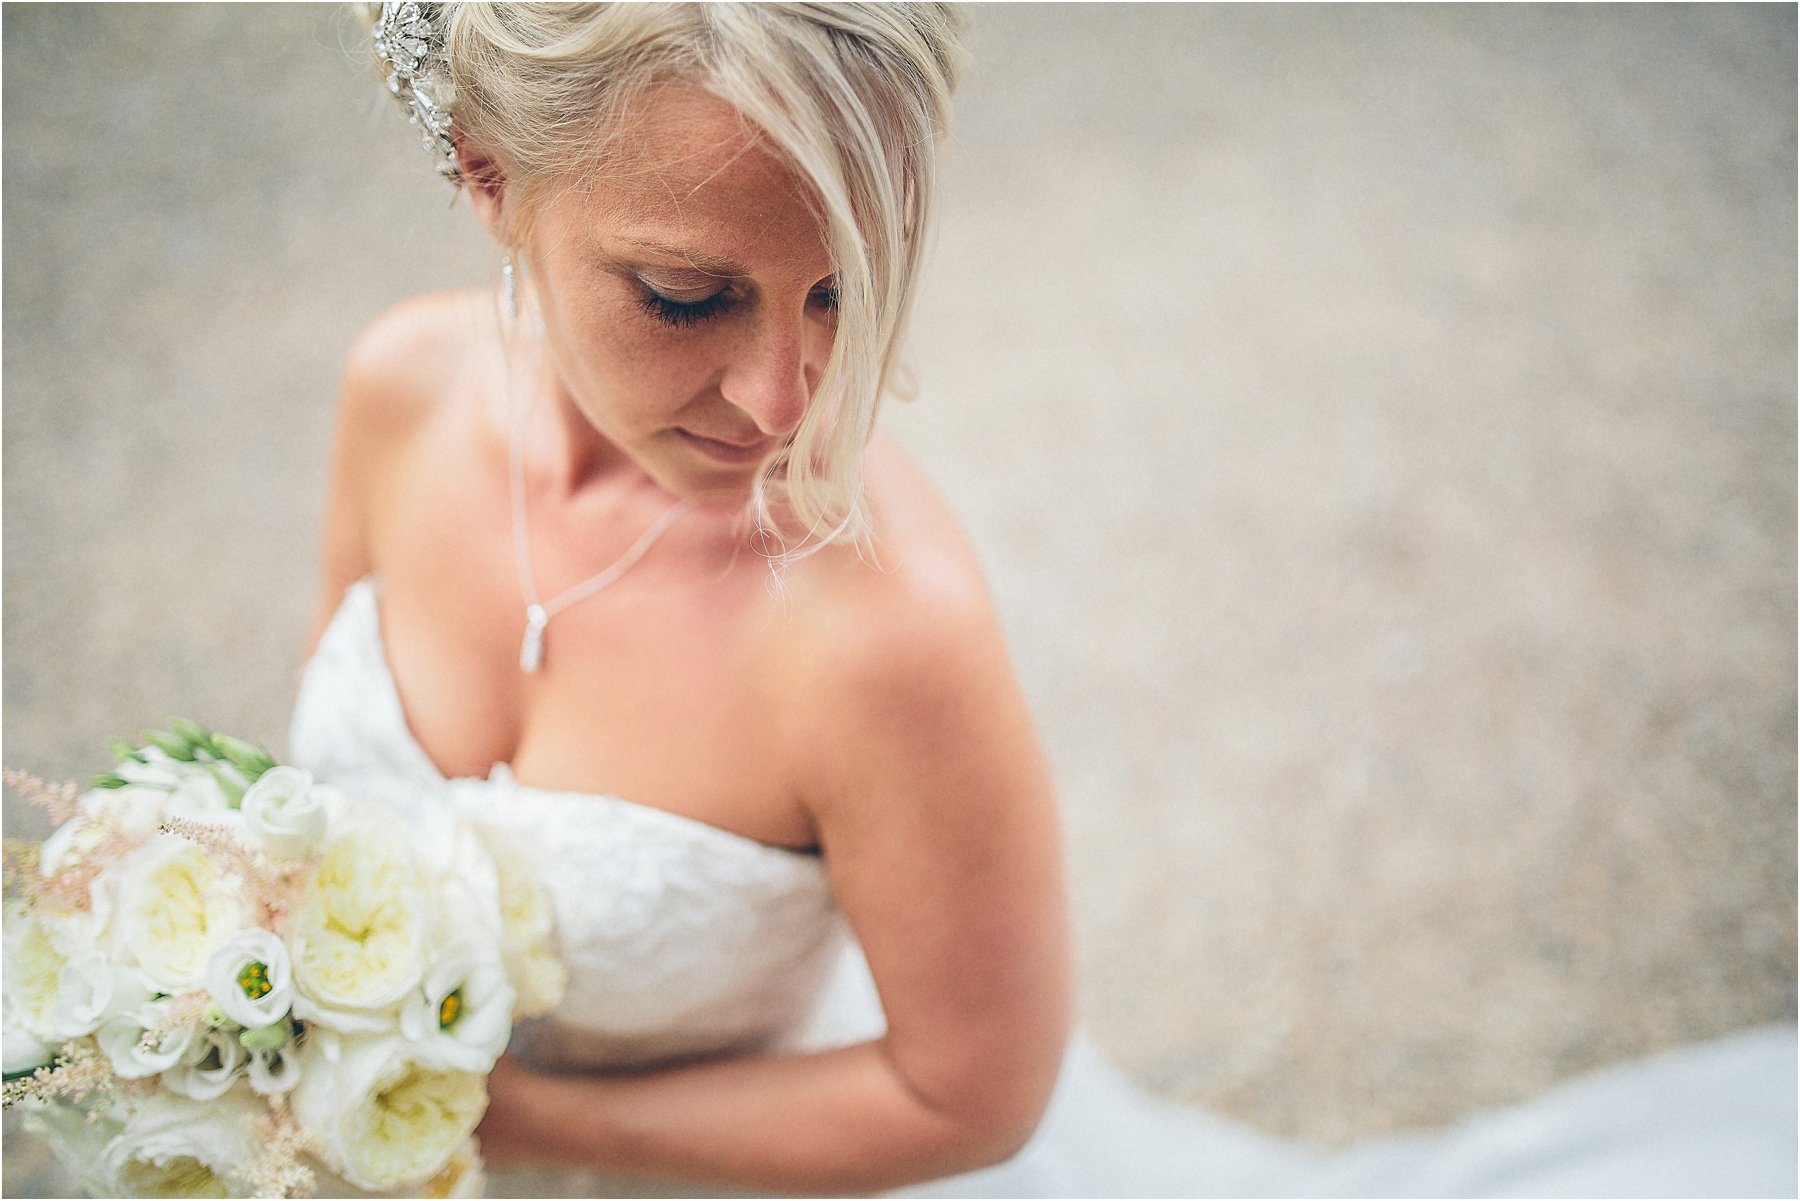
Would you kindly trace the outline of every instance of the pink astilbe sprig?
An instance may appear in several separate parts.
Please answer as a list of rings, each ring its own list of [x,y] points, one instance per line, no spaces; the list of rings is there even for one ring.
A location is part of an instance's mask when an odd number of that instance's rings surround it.
[[[108,1097],[116,1090],[117,1078],[108,1060],[98,1052],[91,1039],[67,1041],[60,1049],[53,1063],[38,1068],[28,1076],[4,1082],[3,1103],[8,1107],[27,1100],[46,1102],[59,1099],[74,1102]]]
[[[24,800],[43,809],[54,825],[60,826],[76,815],[80,788],[72,780],[53,784],[33,775],[14,769],[4,769],[0,774],[0,780]]]
[[[279,932],[286,914],[293,904],[299,884],[316,864],[316,860],[276,863],[239,842],[229,828],[180,817],[169,817],[160,824],[161,831],[189,839],[214,855],[222,868],[240,879],[250,900],[261,909],[261,924]]]
[[[253,1197],[290,1198],[311,1196],[316,1186],[316,1174],[302,1160],[312,1149],[313,1140],[294,1120],[284,1094],[269,1098],[269,1113],[255,1123],[254,1130],[259,1148],[258,1155],[236,1174],[251,1188]]]
[[[197,991],[173,997],[154,1023],[145,1028],[138,1045],[144,1052],[154,1052],[174,1033],[184,1028],[196,1028],[204,1024],[205,1013],[211,997],[204,991]]]
[[[21,876],[18,881],[20,891],[33,902],[49,901],[66,908],[86,910],[91,906],[92,883],[109,865],[136,847],[140,841],[124,834],[109,819],[98,816],[82,817],[97,838],[95,844],[79,852],[75,861],[51,876],[43,875],[38,864],[34,863],[29,877]]]

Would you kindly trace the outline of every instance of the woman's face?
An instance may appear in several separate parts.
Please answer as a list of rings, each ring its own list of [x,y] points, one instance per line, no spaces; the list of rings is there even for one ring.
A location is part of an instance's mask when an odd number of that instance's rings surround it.
[[[759,469],[799,425],[832,347],[837,303],[829,255],[802,185],[727,104],[691,87],[665,87],[649,93],[612,164],[594,180],[546,200],[524,248],[528,276],[542,311],[547,351],[560,397],[663,487],[682,496],[747,492]]]

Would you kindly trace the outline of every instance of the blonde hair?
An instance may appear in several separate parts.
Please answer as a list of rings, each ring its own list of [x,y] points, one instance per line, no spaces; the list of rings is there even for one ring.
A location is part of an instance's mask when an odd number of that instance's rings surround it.
[[[895,385],[896,358],[915,293],[936,186],[935,149],[948,127],[950,99],[961,70],[963,18],[949,5],[896,3],[586,4],[470,2],[446,6],[447,100],[458,131],[498,159],[520,222],[529,222],[532,204],[573,176],[604,169],[606,151],[632,102],[655,83],[691,82],[726,102],[754,123],[811,189],[836,279],[839,312],[833,349],[807,412],[787,448],[756,483],[750,513],[783,562],[838,540],[867,544],[868,518],[861,492],[861,457],[874,428],[881,397]],[[805,533],[792,550],[772,512],[779,504]]]

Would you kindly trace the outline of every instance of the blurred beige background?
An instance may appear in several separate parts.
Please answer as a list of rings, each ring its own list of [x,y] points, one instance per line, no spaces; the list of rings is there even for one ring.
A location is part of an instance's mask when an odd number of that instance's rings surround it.
[[[1795,10],[1790,7],[1118,7],[978,6],[937,248],[912,347],[921,396],[888,416],[963,516],[985,562],[1062,788],[1089,1027],[1126,1070],[1156,1089],[1322,1144],[1443,1121],[1607,1061],[1795,1014]],[[4,11],[4,759],[49,775],[84,776],[103,765],[105,739],[181,713],[280,746],[310,609],[336,370],[353,333],[387,304],[422,289],[494,282],[498,264],[364,64],[359,23],[337,7],[6,7]],[[4,1192],[42,1195],[66,1188],[28,1139],[8,1139]],[[43,823],[8,798],[7,835],[42,835]]]

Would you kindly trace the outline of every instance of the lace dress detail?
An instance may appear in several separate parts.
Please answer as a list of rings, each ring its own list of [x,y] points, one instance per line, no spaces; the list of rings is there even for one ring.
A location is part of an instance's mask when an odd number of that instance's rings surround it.
[[[533,856],[556,918],[560,949],[571,973],[568,994],[554,1014],[520,1026],[511,1050],[542,1069],[566,1070],[636,1067],[698,1056],[791,1046],[807,1038],[825,984],[847,944],[819,856],[774,847],[696,820],[611,797],[521,785],[505,762],[496,764],[488,777],[444,778],[409,730],[385,654],[374,580],[352,585],[305,671],[290,732],[290,760],[343,789],[380,798],[413,822],[446,812],[496,828]]]

